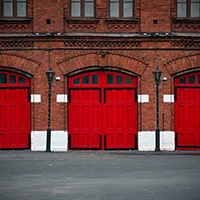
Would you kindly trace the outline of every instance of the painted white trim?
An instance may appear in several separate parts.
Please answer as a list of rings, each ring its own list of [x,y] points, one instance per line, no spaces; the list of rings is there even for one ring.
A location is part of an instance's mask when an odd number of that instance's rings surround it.
[[[141,94],[143,95],[138,95],[138,103],[148,103],[149,101],[149,95],[147,94]]]
[[[155,131],[142,131],[138,132],[138,150],[141,151],[155,151]],[[160,131],[160,150],[163,151],[174,151],[175,149],[175,133],[172,131]]]
[[[51,151],[62,152],[66,152],[68,149],[68,132],[66,131],[51,131]],[[34,151],[46,151],[46,141],[47,131],[32,131],[31,134],[31,150]]]
[[[31,94],[31,103],[41,103],[41,95],[39,94]]]
[[[57,94],[56,102],[61,103],[67,103],[68,101],[68,95],[66,94]]]
[[[174,103],[174,95],[172,94],[166,94],[164,95],[163,96],[163,102],[168,103]]]

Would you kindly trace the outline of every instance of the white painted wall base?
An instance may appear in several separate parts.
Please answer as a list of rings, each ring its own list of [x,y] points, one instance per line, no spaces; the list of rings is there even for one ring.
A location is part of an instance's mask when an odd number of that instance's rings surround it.
[[[31,150],[34,151],[45,151],[46,149],[46,131],[32,131],[31,134]]]
[[[160,147],[161,151],[175,151],[175,133],[172,131],[161,131],[160,134]]]
[[[51,151],[62,152],[68,151],[68,132],[66,131],[52,131],[51,134]]]
[[[51,151],[62,152],[66,152],[68,149],[68,132],[66,131],[51,131]],[[46,151],[46,136],[47,132],[45,131],[32,131],[31,134],[31,150],[34,151]]]
[[[143,132],[138,132],[138,150],[141,151],[155,151],[155,131],[141,131]],[[175,149],[175,135],[173,131],[161,131],[160,134],[160,150],[163,151],[174,151]]]
[[[60,152],[64,152],[68,151],[68,132],[66,131],[52,131],[51,134],[51,151]],[[142,132],[138,132],[138,150],[141,151],[155,151],[155,131],[140,131]],[[31,150],[34,151],[46,151],[46,136],[47,132],[45,131],[32,131],[31,134]],[[160,134],[160,147],[161,151],[174,151],[175,149],[175,133],[172,131],[161,131]]]
[[[154,151],[155,149],[155,131],[141,131],[143,132],[138,132],[138,150],[141,151]]]

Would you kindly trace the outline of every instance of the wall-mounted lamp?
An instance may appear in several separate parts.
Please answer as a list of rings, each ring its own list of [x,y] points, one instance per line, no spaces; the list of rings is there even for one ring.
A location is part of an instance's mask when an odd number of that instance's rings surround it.
[[[104,58],[106,54],[103,52],[101,54],[102,59],[103,58]]]

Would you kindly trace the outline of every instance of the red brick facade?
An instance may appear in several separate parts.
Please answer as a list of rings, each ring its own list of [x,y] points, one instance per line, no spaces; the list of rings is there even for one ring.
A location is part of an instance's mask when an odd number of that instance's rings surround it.
[[[77,71],[87,71],[89,66],[92,69],[104,69],[122,70],[130,74],[135,74],[138,78],[138,94],[149,94],[149,103],[138,104],[138,130],[155,130],[155,85],[152,73],[157,65],[162,72],[162,76],[167,77],[167,81],[162,81],[160,87],[160,126],[166,130],[174,130],[174,109],[173,103],[163,103],[163,94],[174,94],[174,89],[173,82],[176,75],[187,72],[199,70],[200,64],[200,40],[199,36],[200,28],[200,20],[196,20],[189,19],[185,20],[176,18],[176,0],[170,0],[165,1],[155,0],[150,1],[142,0],[135,0],[135,18],[119,20],[109,19],[109,5],[108,0],[96,0],[96,18],[79,20],[70,18],[70,4],[69,0],[30,0],[28,4],[28,18],[19,20],[10,20],[0,19],[0,69],[20,70],[32,75],[31,94],[41,94],[42,99],[40,104],[32,104],[32,123],[31,121],[32,130],[45,130],[47,127],[47,94],[48,86],[45,73],[48,69],[48,52],[50,49],[50,64],[57,77],[61,77],[60,81],[54,80],[52,90],[52,130],[67,130],[67,107],[65,103],[56,103],[56,94],[67,94],[67,83],[66,76]],[[51,20],[50,24],[45,23],[47,19]]]

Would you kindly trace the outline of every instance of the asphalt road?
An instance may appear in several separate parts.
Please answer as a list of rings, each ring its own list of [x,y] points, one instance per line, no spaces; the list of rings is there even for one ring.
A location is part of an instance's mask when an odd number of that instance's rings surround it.
[[[58,153],[42,153],[26,151],[0,151],[0,200],[200,200],[200,152],[190,153],[160,153],[150,152],[152,153],[128,152],[124,151],[120,152],[100,152],[93,151]]]

